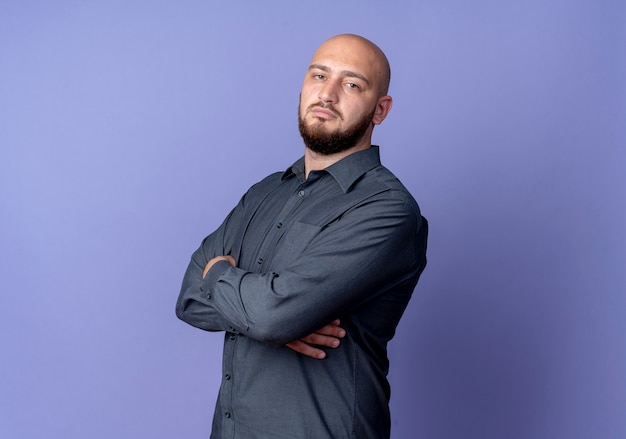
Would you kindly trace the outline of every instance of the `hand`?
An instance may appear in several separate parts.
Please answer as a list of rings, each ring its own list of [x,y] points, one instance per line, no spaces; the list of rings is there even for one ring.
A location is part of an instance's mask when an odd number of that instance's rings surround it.
[[[346,331],[340,327],[340,320],[336,320],[331,323],[323,327],[311,334],[299,339],[286,344],[286,346],[294,351],[306,356],[317,359],[323,359],[327,356],[325,351],[314,346],[321,346],[333,348],[337,348],[340,344],[340,339],[346,335]]]
[[[236,266],[236,262],[233,257],[229,255],[224,255],[226,256],[217,256],[208,261],[203,271],[202,276],[203,280],[210,269],[216,262],[224,260],[228,261],[231,265]]]

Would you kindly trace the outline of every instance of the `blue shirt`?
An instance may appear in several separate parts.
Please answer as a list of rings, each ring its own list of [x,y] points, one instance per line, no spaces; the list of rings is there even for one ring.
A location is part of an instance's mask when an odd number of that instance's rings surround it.
[[[208,331],[225,331],[222,381],[215,411],[211,439],[275,438],[296,439],[388,438],[390,429],[387,343],[392,337],[426,262],[427,223],[412,196],[394,175],[381,165],[377,146],[354,153],[321,171],[312,171],[306,179],[303,157],[284,172],[272,174],[249,189],[219,228],[205,239],[193,255],[185,275],[176,308],[177,316],[192,325]],[[306,357],[291,350],[283,345],[311,333],[338,318],[347,333],[338,349],[327,349],[327,357],[322,360]],[[216,263],[202,280],[202,272],[207,262],[215,256],[231,254],[237,262],[237,268],[224,261]]]

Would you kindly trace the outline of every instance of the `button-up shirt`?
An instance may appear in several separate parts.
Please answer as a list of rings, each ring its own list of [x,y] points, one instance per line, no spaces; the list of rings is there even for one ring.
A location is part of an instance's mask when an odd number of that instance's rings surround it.
[[[205,239],[192,257],[184,278],[176,309],[178,317],[196,327],[210,331],[225,331],[222,380],[215,411],[211,439],[273,438],[296,439],[388,438],[390,428],[387,344],[393,335],[425,264],[427,225],[414,199],[396,177],[380,163],[378,146],[354,153],[321,171],[311,171],[306,179],[303,157],[283,173],[272,174],[249,189],[219,228]],[[327,358],[320,360],[301,355],[284,345],[309,334],[338,318],[347,333],[339,348],[327,350]],[[236,268],[224,260],[214,264],[203,280],[202,273],[207,261],[218,255],[232,255],[237,262]]]

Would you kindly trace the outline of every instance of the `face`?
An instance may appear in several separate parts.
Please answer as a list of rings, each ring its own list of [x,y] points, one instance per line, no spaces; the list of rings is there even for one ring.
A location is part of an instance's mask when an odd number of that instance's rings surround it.
[[[340,152],[361,145],[369,146],[374,125],[381,123],[391,107],[391,98],[387,96],[384,84],[385,61],[381,58],[382,53],[368,42],[353,36],[340,36],[325,42],[315,53],[304,80],[300,97],[299,112],[299,127],[306,146],[313,151],[326,155]]]

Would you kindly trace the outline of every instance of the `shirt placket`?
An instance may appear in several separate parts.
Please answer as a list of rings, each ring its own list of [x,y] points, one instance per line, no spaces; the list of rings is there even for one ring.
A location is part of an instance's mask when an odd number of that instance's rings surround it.
[[[235,419],[236,414],[233,409],[234,385],[237,375],[235,365],[240,363],[236,355],[245,353],[237,346],[246,340],[239,340],[240,336],[234,328],[229,328],[225,336],[223,360],[223,375],[220,390],[220,398],[222,413],[222,420],[221,425],[224,438],[236,438]],[[300,184],[287,200],[279,213],[273,220],[273,225],[263,240],[255,257],[258,266],[256,271],[262,272],[270,261],[276,244],[285,231],[289,216],[300,206],[311,190],[309,185],[305,182]]]
[[[294,192],[288,199],[279,213],[274,219],[274,223],[269,232],[263,240],[256,257],[257,268],[259,272],[263,272],[271,261],[277,244],[280,238],[285,232],[289,225],[287,222],[290,216],[304,201],[308,196],[311,189],[310,184],[305,183],[299,185]]]
[[[231,327],[225,334],[225,338],[223,360],[223,375],[222,384],[220,388],[220,403],[222,411],[222,418],[221,429],[223,438],[235,438],[235,426],[233,416],[233,409],[232,405],[233,397],[233,392],[232,373],[234,361],[235,351],[238,335],[235,329]]]

